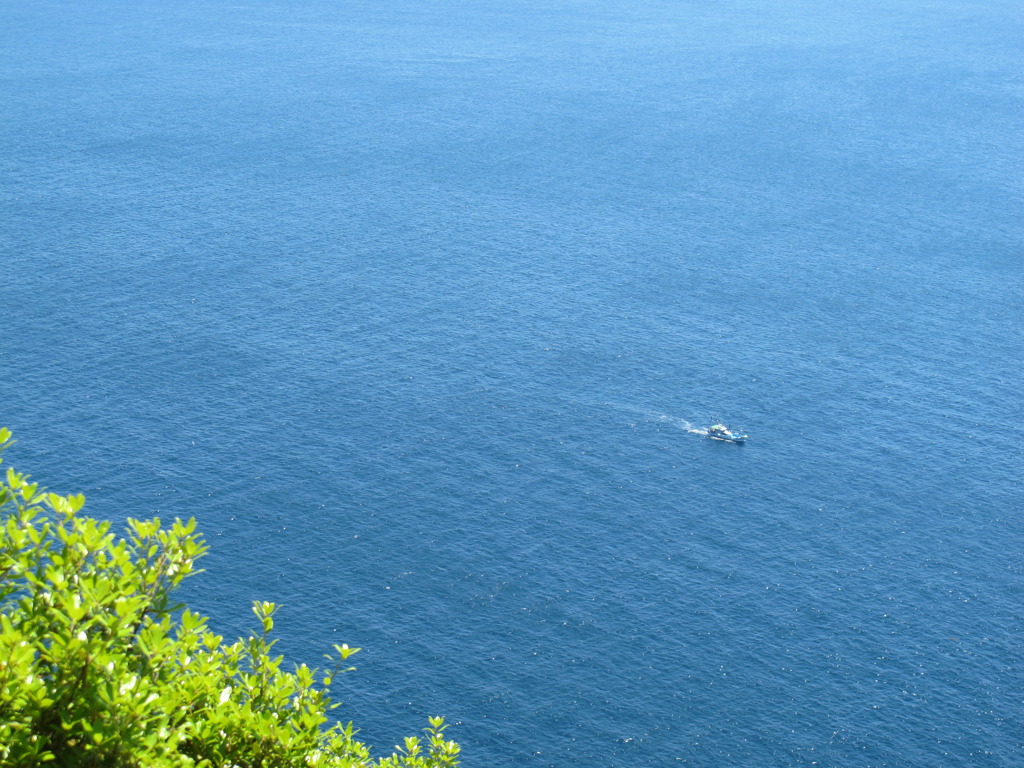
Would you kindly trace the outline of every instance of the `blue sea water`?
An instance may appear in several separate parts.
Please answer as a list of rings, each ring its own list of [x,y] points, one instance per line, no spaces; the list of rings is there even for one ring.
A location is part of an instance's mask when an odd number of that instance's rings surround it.
[[[1006,0],[636,0],[392,0],[86,0],[1,1],[0,420],[20,439],[7,461],[61,492],[84,492],[94,516],[196,516],[212,550],[183,596],[229,637],[253,627],[252,599],[279,601],[280,650],[315,665],[334,642],[364,648],[337,689],[341,710],[382,753],[437,713],[446,716],[468,767],[1018,766],[1024,764],[1022,456],[1022,178],[1024,5]],[[751,433],[744,447],[707,440],[698,433],[716,415]]]

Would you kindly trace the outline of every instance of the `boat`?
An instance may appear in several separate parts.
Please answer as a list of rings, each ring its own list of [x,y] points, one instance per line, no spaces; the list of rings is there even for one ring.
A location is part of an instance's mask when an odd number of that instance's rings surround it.
[[[722,423],[718,422],[708,427],[706,434],[708,438],[736,443],[743,443],[749,436],[732,430]]]

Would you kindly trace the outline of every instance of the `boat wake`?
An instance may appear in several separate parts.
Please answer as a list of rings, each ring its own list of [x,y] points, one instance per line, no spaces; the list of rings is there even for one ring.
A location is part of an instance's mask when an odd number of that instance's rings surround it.
[[[686,432],[692,434],[707,436],[708,432],[707,428],[701,428],[686,420],[656,411],[630,406],[620,405],[612,403],[605,404],[623,411],[629,412],[642,415],[644,423],[661,423],[673,425]]]

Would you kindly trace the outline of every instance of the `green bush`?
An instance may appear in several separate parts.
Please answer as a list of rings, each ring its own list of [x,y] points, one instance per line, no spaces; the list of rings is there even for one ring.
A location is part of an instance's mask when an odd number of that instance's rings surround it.
[[[326,673],[301,665],[292,672],[283,671],[281,656],[272,656],[273,603],[254,604],[263,632],[229,644],[208,629],[206,619],[172,602],[172,593],[207,549],[191,520],[163,527],[159,519],[128,521],[127,538],[117,538],[108,524],[79,514],[85,497],[50,494],[10,468],[0,485],[0,765],[20,768],[50,763],[56,766],[243,768],[444,768],[458,765],[459,746],[444,739],[444,720],[432,717],[424,739],[410,737],[389,758],[373,759],[351,725],[329,724],[330,684],[356,649],[335,645],[334,668]],[[10,444],[10,431],[0,429],[0,452]]]

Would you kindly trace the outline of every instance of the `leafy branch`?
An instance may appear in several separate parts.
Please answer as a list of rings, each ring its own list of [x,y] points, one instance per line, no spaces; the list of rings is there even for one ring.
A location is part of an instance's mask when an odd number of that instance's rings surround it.
[[[230,644],[207,628],[207,620],[172,601],[172,592],[187,578],[199,572],[194,564],[208,550],[191,520],[164,526],[158,518],[128,521],[128,538],[117,538],[107,524],[80,514],[85,498],[49,493],[10,468],[0,482],[0,766],[30,768],[50,762],[69,768],[108,766],[134,768],[452,768],[458,764],[459,746],[445,738],[443,718],[431,718],[422,738],[410,737],[388,757],[374,760],[351,724],[330,723],[330,687],[357,649],[335,644],[331,668],[323,673],[302,664],[286,672],[281,656],[272,656],[275,604],[257,601],[253,607],[262,630]],[[0,453],[12,443],[9,430],[0,429]]]

